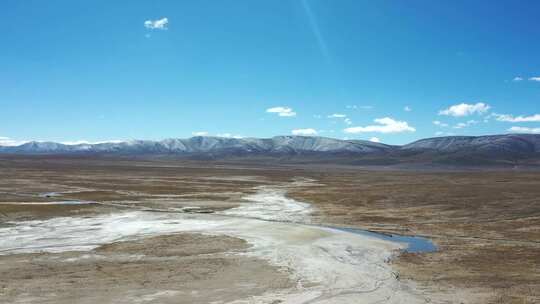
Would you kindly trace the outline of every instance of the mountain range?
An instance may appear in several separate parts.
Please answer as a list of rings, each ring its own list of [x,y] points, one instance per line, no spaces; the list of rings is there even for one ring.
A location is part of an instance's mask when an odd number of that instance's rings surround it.
[[[131,140],[123,142],[115,142],[92,144],[65,144],[53,142],[28,142],[18,146],[0,146],[0,154],[106,155],[137,156],[166,156],[182,158],[209,159],[255,159],[260,158],[277,159],[283,162],[331,162],[351,164],[384,165],[415,163],[432,163],[458,165],[540,165],[540,135],[528,134],[507,134],[505,135],[475,136],[452,136],[422,139],[405,145],[399,146],[360,140],[344,140],[313,136],[278,136],[270,138],[231,138],[204,136],[199,136],[186,139],[167,139],[159,141],[143,140]]]

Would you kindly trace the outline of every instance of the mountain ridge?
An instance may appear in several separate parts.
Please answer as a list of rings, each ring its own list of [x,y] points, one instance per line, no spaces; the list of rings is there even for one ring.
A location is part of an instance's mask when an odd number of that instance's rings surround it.
[[[277,136],[270,138],[235,138],[204,136],[197,136],[185,139],[171,138],[158,141],[148,140],[132,140],[121,142],[109,142],[92,144],[84,143],[71,145],[53,142],[29,142],[16,146],[0,146],[0,154],[69,154],[126,155],[166,155],[178,157],[220,159],[244,157],[276,157],[282,160],[287,159],[310,161],[336,161],[350,163],[360,163],[371,162],[379,164],[410,163],[444,163],[455,164],[514,163],[531,162],[540,165],[540,134],[504,134],[502,135],[470,136],[453,136],[426,138],[401,146],[361,140],[345,140],[315,136]]]

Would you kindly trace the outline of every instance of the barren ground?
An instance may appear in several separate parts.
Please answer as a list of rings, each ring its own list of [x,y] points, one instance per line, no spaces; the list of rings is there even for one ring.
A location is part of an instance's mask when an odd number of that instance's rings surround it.
[[[414,281],[427,293],[442,294],[440,302],[458,303],[463,299],[474,298],[476,303],[535,303],[540,301],[540,177],[537,172],[400,172],[365,170],[349,167],[276,167],[230,164],[196,163],[189,162],[31,157],[2,157],[0,161],[0,227],[10,221],[44,219],[67,215],[87,216],[112,212],[122,208],[158,208],[171,205],[188,212],[213,212],[238,206],[241,197],[258,186],[288,181],[297,176],[315,179],[319,185],[295,189],[287,195],[315,205],[314,221],[326,225],[357,227],[384,232],[430,236],[441,249],[435,253],[403,254],[391,263],[400,270],[400,279]],[[97,259],[77,259],[68,266],[55,260],[73,258],[74,253],[44,254],[20,254],[0,257],[0,291],[9,297],[33,290],[43,294],[56,294],[50,299],[61,299],[67,303],[75,298],[97,299],[88,296],[94,290],[107,297],[143,286],[155,291],[157,299],[165,290],[176,290],[187,303],[208,303],[216,294],[189,293],[203,286],[211,286],[227,300],[239,296],[259,294],[270,288],[282,288],[290,284],[282,272],[261,260],[247,259],[245,272],[239,272],[239,262],[226,252],[245,249],[243,240],[183,234],[172,236],[151,238],[142,243],[137,241],[102,246],[90,254],[120,259],[118,263]],[[107,204],[69,205],[29,205],[24,203],[48,202],[61,200],[87,200]],[[188,243],[193,252],[178,251],[178,243]],[[150,261],[133,259],[138,253],[156,257]],[[58,285],[48,287],[46,283],[51,276],[57,278]],[[172,271],[168,255],[178,257]],[[239,288],[225,292],[230,283]],[[199,246],[201,238],[205,238],[203,247]],[[84,286],[74,291],[73,286]]]
[[[226,302],[245,297],[261,294],[270,289],[280,289],[291,285],[286,275],[258,259],[245,257],[239,257],[228,253],[245,249],[245,242],[236,238],[209,236],[197,234],[176,234],[178,235],[161,236],[135,241],[125,241],[102,246],[90,252],[68,252],[60,253],[20,254],[5,256],[0,259],[0,268],[2,272],[0,283],[3,303],[33,301],[37,303],[135,303],[141,302],[162,303],[208,303],[221,301]]]

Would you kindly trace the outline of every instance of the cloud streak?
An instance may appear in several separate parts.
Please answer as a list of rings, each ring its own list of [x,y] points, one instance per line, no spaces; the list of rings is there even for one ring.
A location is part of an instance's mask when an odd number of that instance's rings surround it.
[[[461,122],[452,127],[455,129],[461,129],[478,123],[478,121],[474,120],[470,120],[466,122]]]
[[[353,134],[374,132],[379,133],[394,133],[411,132],[415,132],[416,130],[414,127],[410,126],[407,122],[403,121],[398,121],[393,119],[389,117],[382,118],[378,118],[373,121],[378,124],[374,125],[352,127],[344,129],[344,132]]]
[[[307,128],[303,129],[295,129],[290,132],[294,135],[312,136],[317,135],[318,133],[315,129],[311,128]]]
[[[4,137],[0,136],[0,146],[17,146],[25,143],[28,141],[25,141],[15,140],[8,137]]]
[[[374,108],[373,106],[367,105],[360,105],[362,106],[354,105],[347,105],[346,107],[347,109],[351,109],[358,110],[356,109],[365,110],[370,110]]]
[[[217,134],[217,137],[231,138],[238,139],[244,138],[244,136],[240,135],[234,135],[230,133],[219,133],[221,134]]]
[[[281,117],[292,117],[296,116],[296,112],[293,111],[292,108],[288,107],[279,106],[277,107],[273,107],[266,110],[267,113],[274,113]]]
[[[525,133],[540,134],[540,128],[534,128],[524,127],[514,126],[508,129],[509,132],[518,133]]]
[[[536,114],[528,116],[515,116],[508,114],[493,114],[496,120],[504,122],[540,122],[540,114]]]
[[[436,120],[432,122],[435,125],[441,127],[446,127],[450,126],[446,123]]]
[[[87,144],[92,145],[96,144],[113,143],[118,143],[125,142],[122,140],[112,140],[94,141],[80,140],[77,140],[73,141],[64,141],[60,142],[61,144],[68,145],[76,145]]]
[[[439,111],[439,115],[443,115],[457,117],[462,117],[471,115],[476,114],[483,114],[487,112],[490,108],[490,106],[484,103],[480,102],[475,104],[470,104],[464,103],[453,105],[446,109]]]
[[[167,27],[169,21],[168,18],[164,17],[164,18],[156,20],[147,20],[144,22],[144,26],[149,29],[156,30],[165,30],[169,29]]]
[[[348,117],[344,114],[336,113],[329,115],[326,117],[331,118],[344,118]]]
[[[327,45],[323,36],[320,30],[317,22],[316,17],[311,8],[308,2],[308,0],[302,0],[302,4],[305,12],[308,18],[309,24],[314,35],[316,39],[320,50],[324,57],[328,60],[330,60],[330,56]]]

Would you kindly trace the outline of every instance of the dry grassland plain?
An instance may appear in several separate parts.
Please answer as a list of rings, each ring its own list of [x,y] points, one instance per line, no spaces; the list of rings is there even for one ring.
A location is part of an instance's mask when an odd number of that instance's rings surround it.
[[[399,271],[399,279],[413,282],[426,293],[437,295],[441,302],[453,303],[459,299],[475,299],[468,303],[540,303],[540,176],[539,172],[511,171],[393,171],[341,166],[283,166],[234,163],[65,157],[27,156],[0,156],[0,228],[14,221],[44,219],[62,216],[87,216],[110,213],[123,208],[147,208],[158,209],[173,204],[186,212],[211,213],[237,206],[244,195],[252,193],[257,186],[288,182],[296,176],[315,180],[315,185],[289,189],[287,196],[313,205],[312,223],[323,225],[360,228],[386,233],[427,236],[435,242],[439,250],[432,253],[403,253],[389,263]],[[0,293],[8,299],[14,299],[23,292],[21,286],[36,290],[50,289],[46,282],[54,276],[62,300],[68,304],[74,292],[80,296],[100,289],[105,298],[112,287],[130,289],[145,286],[159,294],[162,284],[185,284],[184,303],[207,303],[222,296],[228,300],[290,286],[291,282],[279,269],[255,258],[241,262],[247,267],[240,267],[238,259],[225,254],[231,250],[242,251],[246,245],[241,240],[227,237],[216,238],[194,234],[181,234],[102,246],[95,249],[93,253],[106,256],[115,255],[119,262],[78,262],[69,267],[61,263],[40,263],[40,256],[48,254],[25,254],[0,256]],[[174,267],[183,271],[171,272],[171,266],[159,259],[142,260],[137,263],[121,261],[125,256],[142,254],[177,257]],[[93,201],[101,204],[67,205],[45,204],[60,200]],[[204,285],[214,286],[221,294],[188,293]],[[192,252],[178,251],[177,244],[191,244]],[[58,260],[71,259],[73,253],[56,253]],[[227,283],[234,284],[237,288],[227,293]]]

